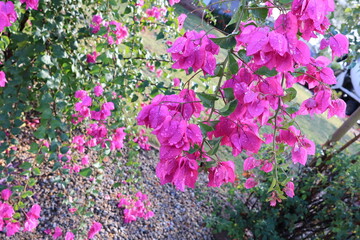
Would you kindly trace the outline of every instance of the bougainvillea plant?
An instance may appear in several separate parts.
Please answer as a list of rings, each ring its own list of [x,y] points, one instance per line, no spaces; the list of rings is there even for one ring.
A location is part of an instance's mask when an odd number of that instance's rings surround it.
[[[290,152],[292,163],[305,165],[308,157],[316,152],[314,143],[301,132],[294,119],[298,115],[312,115],[328,111],[328,116],[343,116],[345,104],[333,96],[328,84],[337,82],[329,65],[331,60],[323,56],[314,58],[309,49],[309,41],[315,37],[324,38],[321,48],[330,46],[333,58],[348,53],[348,41],[342,34],[329,31],[330,22],[327,17],[335,8],[334,0],[254,1],[241,1],[229,24],[235,26],[233,33],[219,36],[214,29],[184,29],[185,15],[175,15],[175,7],[181,0],[157,0],[87,1],[86,5],[76,1],[21,0],[17,1],[0,1],[0,165],[1,190],[11,188],[12,192],[4,191],[2,226],[10,236],[19,231],[33,231],[39,220],[40,208],[26,200],[35,194],[31,189],[36,183],[36,178],[44,175],[44,164],[61,176],[78,173],[86,177],[97,177],[91,169],[95,164],[100,165],[106,155],[114,159],[122,155],[121,148],[129,142],[128,160],[134,158],[140,148],[148,151],[147,135],[137,124],[150,128],[160,144],[160,160],[155,171],[161,183],[172,183],[180,190],[195,186],[199,173],[204,171],[209,177],[208,186],[217,187],[236,180],[235,162],[242,156],[246,180],[242,178],[245,188],[254,188],[261,180],[255,169],[263,171],[272,183],[269,192],[269,201],[272,206],[289,196],[294,197],[294,183],[286,174],[289,164],[278,156]],[[17,146],[24,129],[32,130],[28,152],[33,154],[31,160],[16,159]],[[140,202],[124,205],[129,223],[137,217],[150,218],[153,213]],[[296,96],[295,83],[309,86],[314,95],[297,106],[293,100]],[[221,159],[217,153],[221,145],[231,150],[235,160]],[[101,228],[101,223],[94,222],[88,233],[88,238],[94,237]],[[93,149],[98,152],[100,158],[93,160],[86,154]],[[272,151],[265,154],[261,151],[263,145],[272,145]],[[62,236],[62,230],[58,226],[53,236]],[[16,198],[14,209],[6,202]],[[164,50],[151,41],[169,46]],[[75,235],[68,230],[66,237],[71,240]],[[18,182],[17,175],[25,176],[26,180]],[[128,199],[144,199],[145,194]],[[206,87],[201,89],[197,81],[201,81]],[[144,36],[150,37],[150,42],[144,42]],[[14,212],[22,209],[23,215]]]
[[[267,173],[272,182],[269,192],[269,200],[272,207],[285,198],[284,194],[290,197],[294,197],[294,184],[283,174],[279,174],[280,168],[286,171],[279,161],[277,156],[290,149],[293,164],[305,165],[309,155],[315,155],[315,144],[304,135],[294,124],[294,118],[298,115],[306,115],[321,114],[328,110],[328,116],[344,116],[345,102],[334,97],[329,85],[337,83],[332,69],[328,66],[332,61],[323,56],[313,58],[311,54],[308,41],[326,33],[330,25],[327,15],[334,10],[334,1],[293,1],[291,5],[282,5],[277,2],[266,1],[271,10],[278,8],[280,12],[271,23],[263,21],[248,19],[247,10],[266,10],[256,13],[268,15],[265,6],[250,8],[245,0],[241,2],[237,11],[229,24],[236,24],[235,32],[219,39],[204,31],[188,31],[181,37],[177,38],[168,50],[174,62],[172,69],[183,69],[188,72],[193,71],[195,76],[201,71],[209,81],[217,81],[216,89],[212,93],[194,92],[188,82],[178,94],[156,96],[151,103],[143,108],[137,118],[138,124],[152,128],[160,144],[160,159],[156,172],[162,184],[172,182],[179,190],[194,186],[200,171],[208,172],[210,186],[219,186],[227,182],[234,182],[235,178],[234,162],[220,160],[216,153],[220,145],[231,147],[234,158],[244,151],[248,157],[244,163],[244,172],[257,168]],[[348,53],[348,40],[343,34],[337,34],[329,39],[333,57]],[[296,90],[292,87],[296,83],[306,85],[315,93],[312,97],[306,100],[297,109],[291,102],[296,96]],[[271,154],[265,159],[257,159],[257,154],[265,143],[273,146]],[[255,187],[258,183],[257,177],[252,171],[244,186],[249,189]],[[218,62],[215,57],[219,52],[220,47],[228,50],[225,60]],[[206,119],[199,121],[200,114]]]

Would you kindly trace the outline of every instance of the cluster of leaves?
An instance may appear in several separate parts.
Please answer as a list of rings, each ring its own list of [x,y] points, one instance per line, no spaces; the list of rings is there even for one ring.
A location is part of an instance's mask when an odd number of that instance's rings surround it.
[[[227,185],[230,194],[226,205],[218,204],[224,200],[213,198],[215,209],[211,216],[206,220],[209,227],[213,228],[216,233],[230,236],[234,239],[306,239],[354,239],[358,236],[360,216],[359,211],[359,196],[355,193],[359,186],[359,167],[356,163],[360,160],[359,156],[340,154],[325,162],[321,171],[317,168],[302,168],[296,171],[302,181],[296,181],[295,197],[285,201],[275,209],[262,202],[267,198],[269,185],[261,184],[256,191],[249,192],[240,185]]]
[[[73,96],[76,91],[82,89],[90,91],[100,84],[112,90],[104,93],[104,99],[113,103],[115,108],[109,127],[110,130],[125,128],[129,136],[136,137],[138,130],[131,118],[135,116],[138,106],[145,100],[159,92],[170,92],[164,83],[154,78],[154,74],[147,70],[146,63],[165,70],[169,60],[168,54],[150,52],[145,48],[141,34],[143,30],[156,31],[158,40],[162,42],[178,34],[178,24],[173,11],[167,0],[149,1],[144,5],[139,5],[137,0],[107,1],[56,1],[46,1],[40,1],[36,8],[27,8],[18,1],[13,1],[18,18],[1,31],[0,46],[0,71],[6,74],[7,85],[0,88],[0,178],[5,180],[1,183],[0,189],[11,188],[14,193],[12,197],[18,199],[15,210],[24,210],[29,207],[26,199],[34,195],[33,189],[39,176],[44,176],[44,169],[60,172],[61,178],[56,180],[66,184],[67,175],[72,172],[61,167],[69,158],[58,156],[68,153],[73,136],[85,132],[84,126],[73,125],[71,116],[74,112],[74,106],[78,100]],[[104,34],[112,34],[114,26],[102,27],[94,34],[90,25],[93,15],[100,15],[106,22],[115,21],[127,27],[129,33],[120,45],[110,44],[103,38]],[[94,165],[82,170],[79,174],[86,177],[93,177],[92,168],[102,169],[102,159],[108,155],[119,157],[124,153],[107,151],[110,146],[106,149]],[[154,4],[166,10],[163,17],[164,21],[151,16],[145,17],[146,9],[152,8]],[[128,157],[130,164],[136,164],[139,145],[130,139]],[[19,156],[20,146],[31,154],[24,162]],[[95,51],[99,54],[91,64],[87,60],[87,54]],[[141,135],[134,139],[146,147],[145,138]],[[98,111],[97,106],[93,105],[90,111]],[[169,77],[166,72],[163,77]],[[116,182],[114,188],[120,185]]]

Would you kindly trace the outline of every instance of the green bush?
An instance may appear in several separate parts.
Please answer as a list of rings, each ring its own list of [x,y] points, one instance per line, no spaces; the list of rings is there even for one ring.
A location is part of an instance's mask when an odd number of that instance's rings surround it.
[[[342,154],[338,154],[328,161],[323,163],[321,172],[318,166],[312,169],[306,167],[299,169],[299,177],[296,186],[294,198],[289,198],[273,208],[264,201],[268,196],[267,190],[270,186],[261,185],[250,193],[241,186],[235,187],[230,185],[229,189],[230,195],[226,204],[215,204],[216,208],[211,217],[207,219],[208,226],[213,228],[216,233],[225,233],[235,239],[350,239],[359,239],[360,226],[359,195],[360,171],[358,162],[360,157]],[[214,201],[219,203],[223,200],[218,199]]]

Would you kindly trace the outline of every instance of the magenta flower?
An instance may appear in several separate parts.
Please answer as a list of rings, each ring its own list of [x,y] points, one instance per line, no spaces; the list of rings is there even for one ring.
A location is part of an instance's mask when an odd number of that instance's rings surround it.
[[[73,213],[77,211],[77,208],[71,208],[67,210],[71,213]]]
[[[136,4],[134,5],[137,6],[142,7],[144,4],[144,0],[137,0]]]
[[[73,233],[71,232],[67,232],[65,236],[65,240],[74,240],[75,237]]]
[[[178,21],[178,30],[181,30],[183,27],[185,21],[187,17],[187,15],[182,13],[177,19]]]
[[[173,82],[174,87],[176,87],[180,86],[180,79],[179,78],[175,78],[174,77]]]
[[[255,157],[250,157],[246,159],[245,160],[243,166],[243,170],[246,171],[253,169],[260,166],[261,165],[261,161],[254,158]]]
[[[5,189],[1,191],[1,196],[4,201],[10,200],[9,199],[10,197],[12,193],[13,192],[9,189]]]
[[[288,182],[284,188],[283,190],[286,194],[288,196],[291,198],[293,198],[295,194],[294,193],[294,183],[292,182]]]
[[[8,236],[8,237],[13,235],[17,233],[20,229],[20,223],[18,222],[13,222],[9,221],[6,226],[6,236]]]
[[[28,219],[29,218],[33,218],[37,219],[40,218],[41,206],[37,204],[34,204],[31,208],[27,214]]]
[[[100,232],[101,228],[102,228],[102,224],[97,222],[93,222],[93,224],[90,229],[88,233],[88,238],[91,239],[99,232]]]
[[[96,96],[98,97],[102,95],[104,90],[103,89],[101,85],[98,85],[94,87],[94,92],[95,96]]]
[[[12,218],[12,217],[15,212],[12,206],[6,203],[1,203],[0,201],[0,219],[5,218]]]
[[[206,35],[206,31],[200,31],[199,33],[195,31],[189,31],[184,34],[184,36],[177,39],[172,46],[168,50],[169,53],[171,53],[172,57],[175,62],[172,66],[172,68],[177,69],[183,69],[188,71],[189,68],[192,67],[194,71],[201,69],[203,70],[204,74],[208,74],[213,75],[216,67],[216,60],[214,56],[218,54],[220,47],[209,39],[216,37],[213,35]]]
[[[27,219],[24,224],[24,231],[26,231],[33,232],[33,231],[37,226],[39,222],[37,219],[33,218],[27,218]]]
[[[260,170],[261,170],[267,173],[272,171],[273,170],[273,166],[271,162],[265,161],[264,165],[262,166]]]
[[[253,178],[248,178],[245,183],[244,185],[246,189],[249,189],[254,187],[259,183]]]
[[[234,182],[236,177],[235,172],[235,164],[231,161],[227,161],[225,162],[221,162],[215,167],[209,169],[209,181],[208,186],[215,187],[220,187],[222,184],[230,182]]]
[[[39,0],[20,0],[21,3],[26,3],[26,9],[30,9],[28,8],[36,10],[38,9]]]
[[[97,52],[95,50],[93,53],[85,55],[87,56],[87,62],[90,63],[96,63],[96,58],[99,56]]]
[[[52,239],[56,239],[59,238],[62,234],[62,229],[58,227],[57,228],[56,226],[55,231],[52,236],[54,238]]]
[[[172,6],[175,4],[180,2],[180,0],[169,0],[169,5]]]
[[[160,76],[164,73],[163,72],[161,69],[157,69],[156,72],[157,77],[162,77]]]
[[[5,87],[5,86],[7,82],[5,73],[2,71],[0,71],[0,87]],[[1,24],[0,27],[0,32],[2,31],[1,28]],[[0,13],[0,19],[1,17],[1,11]]]
[[[85,155],[85,156],[81,158],[81,164],[85,165],[89,164],[89,159],[88,155]]]

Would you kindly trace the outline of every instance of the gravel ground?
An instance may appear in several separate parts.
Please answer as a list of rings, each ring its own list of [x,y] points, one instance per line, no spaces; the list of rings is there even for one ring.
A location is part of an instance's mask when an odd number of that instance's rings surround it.
[[[48,169],[42,169],[49,174],[45,177],[40,178],[32,190],[37,193],[27,201],[39,204],[42,208],[41,216],[39,225],[34,233],[24,232],[18,233],[10,238],[6,238],[5,233],[0,233],[0,239],[23,239],[29,240],[38,239],[53,239],[50,235],[44,233],[44,229],[53,229],[57,226],[61,228],[64,233],[80,226],[86,234],[93,221],[98,221],[104,226],[95,239],[200,239],[213,239],[210,229],[206,228],[202,217],[211,214],[210,198],[215,195],[219,195],[218,189],[206,187],[207,180],[205,176],[200,176],[198,183],[199,187],[182,192],[175,189],[173,185],[168,184],[161,186],[158,179],[155,175],[155,167],[158,161],[158,152],[154,150],[147,152],[141,151],[138,158],[139,165],[136,169],[138,176],[132,183],[123,183],[117,188],[112,188],[114,183],[124,181],[134,174],[134,168],[127,167],[124,159],[117,159],[121,170],[117,172],[116,164],[109,160],[105,162],[102,169],[98,169],[94,175],[102,177],[102,181],[92,180],[76,174],[67,175],[66,177],[53,173]],[[117,207],[118,199],[116,194],[120,193],[125,195],[137,193],[137,190],[147,194],[151,202],[155,216],[147,220],[141,219],[124,225],[122,211]],[[74,207],[90,216],[84,218],[77,214],[70,213],[68,209]],[[29,160],[28,154],[25,158]],[[77,237],[74,239],[84,239]],[[64,235],[60,239],[64,239]]]

